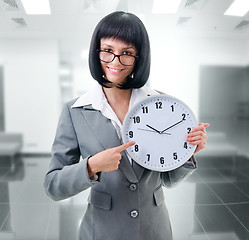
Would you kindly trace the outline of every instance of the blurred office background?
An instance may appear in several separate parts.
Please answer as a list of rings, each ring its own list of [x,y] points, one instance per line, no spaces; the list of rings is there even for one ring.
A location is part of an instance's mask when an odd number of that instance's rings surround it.
[[[88,50],[93,30],[101,18],[111,12],[119,10],[135,13],[144,23],[148,31],[151,43],[152,57],[151,73],[148,86],[179,98],[188,104],[196,115],[199,121],[209,122],[207,148],[196,155],[199,168],[186,182],[171,190],[165,189],[165,197],[171,217],[175,240],[228,240],[249,240],[249,12],[249,0],[75,0],[49,0],[50,10],[43,9],[37,1],[32,0],[38,8],[33,12],[25,5],[28,0],[0,0],[0,239],[37,240],[64,240],[75,239],[78,227],[86,206],[89,190],[64,201],[54,202],[47,197],[43,189],[43,179],[50,163],[50,152],[60,112],[64,103],[83,94],[95,84],[88,70]],[[233,7],[241,5],[243,9],[232,13]],[[172,7],[163,4],[174,3]]]

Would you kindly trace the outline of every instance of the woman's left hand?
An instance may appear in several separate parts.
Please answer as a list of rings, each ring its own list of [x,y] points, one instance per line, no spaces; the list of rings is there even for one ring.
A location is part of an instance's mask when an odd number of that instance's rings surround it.
[[[195,145],[197,145],[196,149],[194,153],[194,154],[205,148],[206,144],[207,144],[206,139],[207,141],[206,128],[211,124],[207,123],[200,123],[197,127],[193,128],[189,134],[188,133],[186,141],[190,144]]]

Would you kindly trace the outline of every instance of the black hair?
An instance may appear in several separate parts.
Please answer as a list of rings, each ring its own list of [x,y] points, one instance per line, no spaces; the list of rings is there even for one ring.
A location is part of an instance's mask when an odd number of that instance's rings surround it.
[[[132,73],[133,77],[129,76],[126,82],[118,86],[122,89],[136,88],[140,88],[145,85],[149,77],[150,69],[150,47],[149,38],[146,30],[144,25],[140,19],[135,15],[131,13],[126,13],[121,11],[117,11],[110,14],[103,18],[97,25],[93,33],[90,46],[89,57],[89,65],[91,74],[95,80],[97,80],[101,85],[105,87],[109,87],[108,85],[109,81],[103,77],[103,73],[97,51],[100,47],[100,40],[103,38],[115,38],[123,41],[129,44],[133,44],[137,50],[137,54],[138,58],[135,64],[134,69]]]

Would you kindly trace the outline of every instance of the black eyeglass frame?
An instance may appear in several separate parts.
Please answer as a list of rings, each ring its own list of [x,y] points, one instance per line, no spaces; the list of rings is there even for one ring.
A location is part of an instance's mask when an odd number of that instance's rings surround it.
[[[100,52],[104,52],[109,53],[113,55],[113,59],[110,61],[105,61],[99,58],[102,62],[110,63],[113,62],[116,57],[118,57],[120,63],[125,66],[133,66],[137,60],[138,58],[138,56],[130,55],[122,54],[118,55],[111,52],[107,52],[104,50],[97,49],[98,57]],[[134,60],[133,64],[129,65],[123,64],[120,59],[121,56],[130,56],[134,58]]]

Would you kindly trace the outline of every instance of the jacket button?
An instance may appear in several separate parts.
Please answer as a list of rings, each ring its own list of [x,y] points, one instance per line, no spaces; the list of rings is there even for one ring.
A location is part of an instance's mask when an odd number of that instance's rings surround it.
[[[130,184],[129,189],[132,191],[136,191],[137,189],[137,185],[135,184]]]
[[[138,215],[138,211],[136,210],[134,210],[130,212],[130,214],[132,218],[136,218]]]

